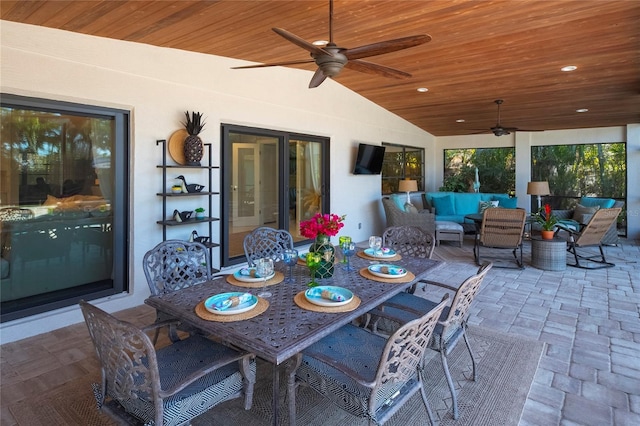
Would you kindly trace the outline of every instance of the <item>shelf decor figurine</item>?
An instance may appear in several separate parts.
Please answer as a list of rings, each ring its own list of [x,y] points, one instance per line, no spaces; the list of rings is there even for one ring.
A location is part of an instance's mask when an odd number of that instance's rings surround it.
[[[182,188],[182,192],[185,193],[193,193],[200,192],[203,190],[204,186],[199,184],[187,184],[184,175],[179,176],[174,179],[181,180],[182,182],[181,184]]]
[[[183,124],[188,134],[184,142],[184,153],[186,165],[193,166],[201,166],[200,162],[203,156],[203,146],[201,138],[197,135],[203,130],[205,124],[202,120],[202,114],[198,112],[192,112],[191,117],[188,111],[185,111],[186,120]]]
[[[196,216],[196,220],[203,220],[205,217],[205,209],[201,207],[199,207],[195,209]]]

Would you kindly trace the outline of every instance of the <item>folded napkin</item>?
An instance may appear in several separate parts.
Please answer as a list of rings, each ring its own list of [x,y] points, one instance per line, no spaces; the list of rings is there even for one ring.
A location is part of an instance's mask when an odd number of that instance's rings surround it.
[[[393,275],[400,275],[402,274],[406,272],[403,268],[391,266],[381,266],[379,271],[384,274]]]
[[[239,270],[239,275],[254,278],[259,278],[262,276],[260,276],[255,268],[243,268]]]
[[[221,301],[216,302],[213,306],[213,309],[221,311],[234,307],[246,302],[251,301],[252,295],[248,293],[245,293],[238,296],[233,296]]]
[[[381,248],[381,252],[384,254],[389,254],[391,251],[391,249],[386,247],[382,247],[384,248]]]
[[[328,290],[314,289],[309,289],[307,295],[314,297],[321,297],[321,298],[337,302],[341,302],[345,300],[344,296],[332,291]]]

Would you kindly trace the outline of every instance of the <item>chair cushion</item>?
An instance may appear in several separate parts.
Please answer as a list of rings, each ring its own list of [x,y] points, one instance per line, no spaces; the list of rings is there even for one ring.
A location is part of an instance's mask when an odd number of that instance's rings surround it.
[[[405,206],[406,200],[406,194],[393,194],[389,195],[389,200],[392,200],[399,210],[404,211],[405,211],[404,204]]]
[[[495,201],[498,201],[498,206],[504,208],[513,208],[511,209],[517,208],[517,197],[510,198],[508,195],[497,195],[493,197]]]
[[[417,214],[418,212],[417,208],[412,204],[410,203],[405,203],[404,206],[404,211],[408,213],[413,213]]]
[[[578,223],[585,224],[589,222],[593,215],[601,207],[597,206],[586,206],[579,204],[575,207],[572,219],[578,222]]]
[[[453,199],[450,195],[444,195],[446,196],[434,197],[432,198],[432,202],[435,208],[437,215],[454,215],[455,213]]]
[[[610,208],[614,207],[615,201],[614,199],[605,198],[589,197],[582,197],[579,204],[585,207],[593,207],[606,208]]]

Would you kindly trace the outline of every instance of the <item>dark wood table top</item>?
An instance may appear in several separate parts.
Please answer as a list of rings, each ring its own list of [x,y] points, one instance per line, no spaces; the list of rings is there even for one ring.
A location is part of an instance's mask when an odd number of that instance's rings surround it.
[[[357,318],[391,297],[407,288],[416,281],[398,284],[378,282],[362,277],[358,270],[376,262],[361,258],[356,255],[351,258],[351,263],[357,271],[345,272],[342,263],[336,263],[334,276],[328,279],[316,280],[323,285],[333,285],[347,288],[362,300],[357,309],[350,312],[334,313],[323,313],[308,311],[297,306],[293,299],[296,294],[307,289],[307,284],[310,280],[309,270],[304,265],[296,265],[293,269],[295,283],[281,283],[267,287],[273,294],[268,300],[270,305],[265,312],[253,318],[235,322],[220,322],[203,320],[195,314],[195,308],[198,303],[211,296],[222,292],[241,291],[257,294],[260,289],[244,288],[229,284],[223,276],[209,282],[167,294],[148,298],[145,303],[224,341],[237,347],[254,353],[261,358],[276,365],[280,364],[333,331]],[[404,256],[400,261],[376,263],[392,263],[403,267],[414,274],[417,279],[427,279],[430,272],[442,266],[443,262]],[[288,268],[281,262],[277,262],[275,269],[287,274]]]

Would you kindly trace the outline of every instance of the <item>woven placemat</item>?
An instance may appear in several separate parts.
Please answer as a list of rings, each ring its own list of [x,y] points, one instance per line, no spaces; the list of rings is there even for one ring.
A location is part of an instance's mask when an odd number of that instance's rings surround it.
[[[303,309],[316,312],[329,313],[347,312],[355,310],[361,303],[361,299],[354,295],[352,300],[348,303],[344,305],[335,307],[327,307],[316,305],[308,301],[305,296],[305,291],[301,291],[294,297],[294,301],[297,305]]]
[[[252,309],[242,313],[231,315],[221,315],[212,313],[207,310],[204,305],[204,300],[197,305],[194,312],[202,319],[210,321],[225,322],[229,322],[240,321],[252,318],[261,314],[266,311],[269,306],[269,302],[265,299],[258,297],[258,304]]]
[[[377,257],[371,256],[367,254],[363,251],[359,251],[361,252],[357,252],[357,255],[362,258],[369,260],[384,261],[397,261],[402,259],[401,255],[397,254],[395,256],[391,257]]]
[[[415,275],[408,270],[406,275],[400,278],[383,278],[372,274],[366,267],[359,270],[360,275],[368,279],[375,281],[386,283],[405,283],[413,281],[415,279]]]
[[[262,281],[251,282],[247,282],[241,281],[237,279],[231,273],[226,279],[228,283],[238,287],[253,288],[260,288],[264,285]],[[266,286],[269,286],[281,283],[284,279],[284,275],[282,272],[276,271],[274,276],[270,279],[266,281]]]

